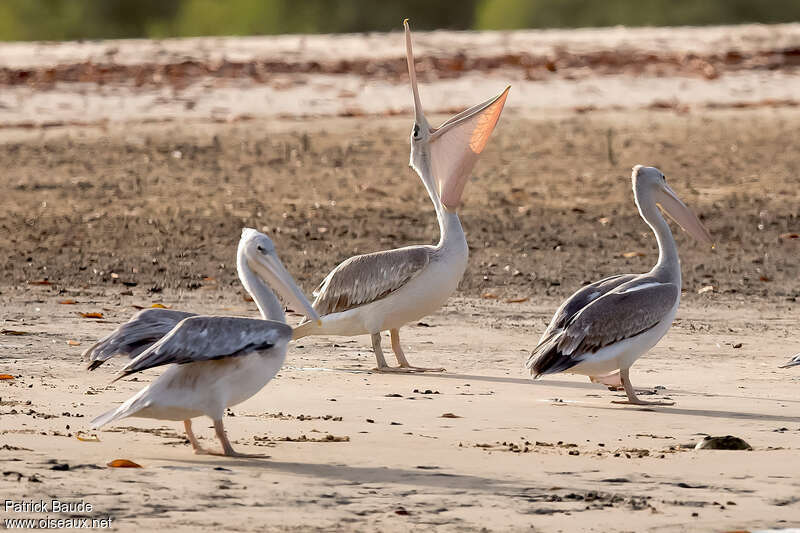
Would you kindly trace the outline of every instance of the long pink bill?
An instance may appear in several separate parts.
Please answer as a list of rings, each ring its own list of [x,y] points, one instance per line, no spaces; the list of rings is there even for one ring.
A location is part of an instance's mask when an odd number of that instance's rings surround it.
[[[713,246],[714,243],[709,232],[695,214],[680,200],[672,189],[665,184],[662,193],[657,200],[657,202],[667,214],[687,232],[700,242]]]
[[[423,123],[427,124],[422,109],[418,88],[411,37],[411,33],[408,21],[406,18],[404,22],[406,44],[407,62],[414,100],[415,120],[417,124]]]

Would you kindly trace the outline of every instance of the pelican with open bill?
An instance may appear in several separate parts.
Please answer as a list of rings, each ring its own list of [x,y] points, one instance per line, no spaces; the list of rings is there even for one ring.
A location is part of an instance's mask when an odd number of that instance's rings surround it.
[[[117,379],[157,366],[171,365],[161,376],[121,405],[94,419],[90,426],[97,428],[121,418],[136,417],[183,421],[187,436],[196,453],[212,453],[201,448],[192,430],[191,419],[205,414],[213,420],[216,434],[222,445],[224,455],[241,456],[232,447],[225,433],[222,420],[226,409],[251,397],[263,388],[277,373],[283,364],[293,329],[286,323],[283,307],[269,286],[273,287],[289,303],[316,322],[318,316],[279,259],[272,242],[267,236],[253,229],[244,228],[237,251],[237,268],[241,281],[258,306],[263,319],[198,315],[187,317],[176,324],[166,335],[143,351],[124,367]]]
[[[326,276],[315,292],[314,308],[321,317],[321,325],[306,321],[295,329],[295,339],[310,335],[371,335],[378,371],[407,372],[444,369],[428,369],[410,366],[400,345],[399,330],[404,324],[416,321],[440,308],[456,289],[467,266],[468,246],[456,211],[468,178],[498,121],[508,94],[508,87],[499,95],[454,116],[437,128],[431,128],[423,112],[417,84],[410,30],[406,19],[404,23],[408,66],[414,102],[415,119],[411,137],[410,165],[418,174],[424,184],[436,211],[440,229],[440,239],[437,245],[420,245],[356,256],[344,261]],[[382,351],[380,332],[390,330],[392,346],[400,367],[388,367]]]
[[[632,178],[635,200],[642,217],[655,233],[659,249],[658,263],[648,273],[636,275],[630,274],[612,276],[584,287],[575,293],[560,306],[526,364],[534,378],[562,371],[590,376],[593,380],[609,384],[621,382],[629,400],[620,403],[643,405],[672,405],[674,402],[649,402],[639,399],[630,381],[629,370],[633,363],[656,344],[670,328],[679,304],[681,289],[681,273],[677,247],[668,224],[659,210],[658,205],[685,230],[701,242],[713,245],[710,235],[700,221],[667,184],[664,175],[656,168],[637,165],[633,169]]]

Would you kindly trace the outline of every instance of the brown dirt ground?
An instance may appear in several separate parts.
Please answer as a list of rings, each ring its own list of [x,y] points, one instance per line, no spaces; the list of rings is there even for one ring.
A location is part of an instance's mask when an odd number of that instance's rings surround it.
[[[330,119],[305,122],[241,122],[227,125],[198,123],[4,132],[0,149],[4,193],[0,201],[0,249],[7,250],[0,263],[3,289],[24,288],[27,282],[48,279],[52,291],[81,286],[106,287],[110,292],[156,292],[165,288],[191,291],[218,284],[238,288],[233,255],[241,226],[253,226],[272,235],[286,264],[309,293],[334,265],[353,254],[437,240],[437,227],[432,207],[416,175],[407,166],[409,120]],[[765,298],[775,302],[795,302],[800,294],[796,263],[800,242],[800,194],[797,187],[796,133],[800,124],[800,110],[781,108],[675,114],[668,112],[600,113],[539,118],[504,116],[467,189],[461,214],[471,251],[470,265],[461,286],[462,295],[475,296],[491,293],[503,297],[564,297],[584,283],[614,272],[647,270],[657,255],[653,236],[637,214],[630,189],[629,168],[638,162],[660,166],[679,195],[700,214],[718,244],[710,252],[679,232],[685,291],[689,300]],[[715,293],[697,296],[697,289],[712,284]]]

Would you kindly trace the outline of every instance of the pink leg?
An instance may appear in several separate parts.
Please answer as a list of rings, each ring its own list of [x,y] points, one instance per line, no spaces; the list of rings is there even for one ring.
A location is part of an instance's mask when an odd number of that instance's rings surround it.
[[[210,452],[201,447],[196,437],[193,432],[192,427],[192,423],[191,419],[186,419],[188,420],[184,420],[184,425],[185,431],[190,442],[193,448],[195,454],[210,454]]]
[[[214,427],[217,438],[219,439],[223,447],[223,454],[215,453],[213,455],[222,455],[231,457],[254,458],[263,458],[267,456],[260,454],[247,454],[236,452],[233,448],[227,436],[223,425],[223,420],[214,420]]]
[[[380,333],[372,335],[373,346],[379,366],[373,370],[377,372],[386,373],[406,373],[429,372],[445,372],[445,368],[428,368],[411,366],[407,360],[400,344],[399,335],[399,329],[390,329],[392,347],[399,365],[398,367],[391,367],[387,365],[380,347]]]
[[[645,405],[655,405],[668,406],[675,405],[675,402],[659,401],[649,401],[641,400],[637,395],[630,381],[629,374],[629,369],[620,369],[620,377],[628,399],[627,401],[612,401],[612,403],[622,404]]]
[[[407,372],[444,372],[447,370],[443,368],[429,368],[412,366],[408,363],[400,343],[399,334],[399,328],[390,330],[392,348],[394,352],[400,368],[394,369],[392,371]]]

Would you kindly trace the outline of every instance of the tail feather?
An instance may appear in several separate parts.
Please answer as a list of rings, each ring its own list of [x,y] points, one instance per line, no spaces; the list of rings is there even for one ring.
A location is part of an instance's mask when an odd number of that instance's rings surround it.
[[[795,366],[800,366],[800,354],[796,356],[788,362],[785,364],[778,367],[780,368],[789,368]]]
[[[120,405],[120,407],[110,410],[92,420],[90,424],[91,429],[97,429],[107,424],[124,416]]]
[[[526,363],[526,368],[530,369],[531,374],[535,380],[543,375],[556,373],[564,371],[576,365],[578,362],[575,358],[562,352],[559,346],[560,335],[564,330],[557,330],[552,333],[541,341],[537,347],[533,350]]]
[[[106,339],[104,338],[84,350],[81,355],[82,360],[85,360],[89,358],[94,350]]]
[[[536,360],[531,368],[531,373],[535,379],[546,374],[552,374],[562,372],[571,368],[579,362],[572,357],[562,354],[554,348],[544,353]]]
[[[109,423],[132,415],[139,411],[146,406],[139,400],[147,389],[146,387],[136,395],[128,400],[118,407],[110,410],[93,419],[90,424],[91,429],[97,429]]]

